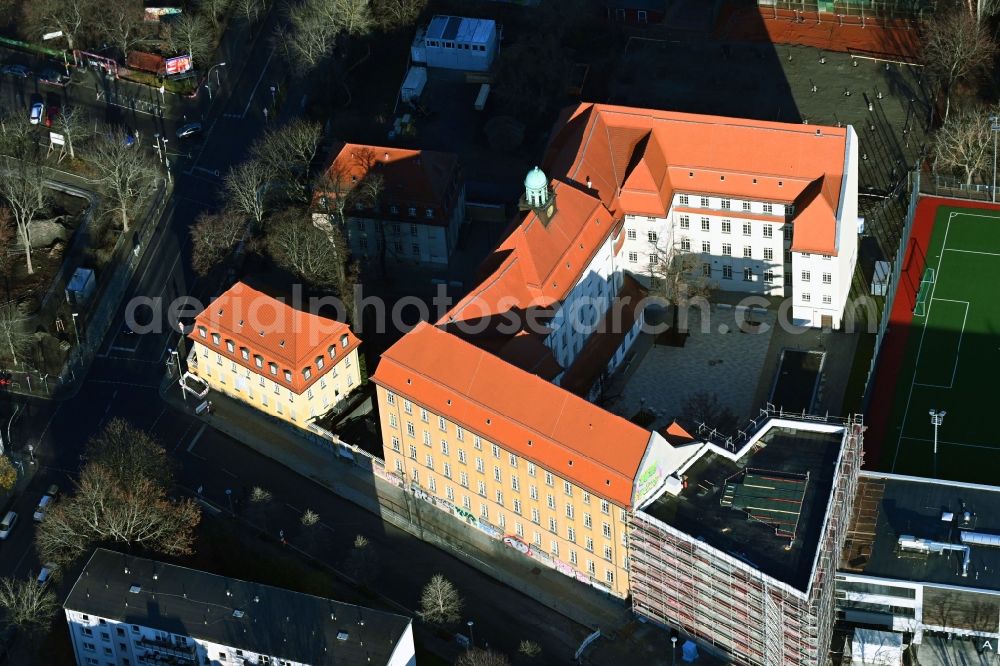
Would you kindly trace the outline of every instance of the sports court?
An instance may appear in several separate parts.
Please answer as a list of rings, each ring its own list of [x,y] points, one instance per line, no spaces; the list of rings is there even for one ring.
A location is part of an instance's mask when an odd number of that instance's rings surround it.
[[[936,212],[922,267],[909,273],[920,277],[912,305],[912,316],[885,434],[885,455],[881,466],[900,474],[935,476],[933,449],[934,430],[929,412],[933,409],[947,413],[940,427],[936,473],[938,477],[964,481],[996,483],[1000,460],[1000,442],[993,410],[999,408],[1000,386],[1000,255],[1000,210],[939,206]]]

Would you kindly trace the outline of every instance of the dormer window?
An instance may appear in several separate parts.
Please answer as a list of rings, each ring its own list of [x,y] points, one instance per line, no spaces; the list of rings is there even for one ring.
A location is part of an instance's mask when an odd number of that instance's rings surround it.
[[[317,356],[315,360],[317,368],[318,369],[322,369],[324,366],[325,361],[324,357],[320,356]]]
[[[217,333],[212,333],[212,340],[213,344],[218,345],[220,344],[220,339],[221,341],[220,335]]]
[[[207,337],[207,329],[203,326],[199,326],[198,329],[199,335],[202,339]]]
[[[335,358],[336,352],[336,346],[331,344],[328,348],[328,355],[329,355],[331,359]]]
[[[284,377],[285,381],[290,383],[292,380],[292,374],[290,370],[285,370],[284,373]]]
[[[249,360],[249,350],[245,347],[241,347],[241,349],[240,349],[243,360]]]
[[[272,362],[268,363],[269,369],[271,375],[277,375],[277,369],[278,369],[276,364]]]
[[[341,345],[344,349],[348,346],[349,342],[349,337],[346,333],[341,336]]]
[[[262,356],[258,355],[254,355],[254,359],[256,367],[261,368],[263,367],[263,360]]]
[[[307,367],[303,369],[303,375],[306,380],[310,379],[312,374],[311,369],[312,368]]]
[[[235,345],[233,341],[227,339],[226,341],[226,345],[227,351],[231,353],[235,351]]]
[[[417,212],[417,211],[416,207],[410,207],[409,206],[408,211],[409,216],[414,217],[416,216]]]

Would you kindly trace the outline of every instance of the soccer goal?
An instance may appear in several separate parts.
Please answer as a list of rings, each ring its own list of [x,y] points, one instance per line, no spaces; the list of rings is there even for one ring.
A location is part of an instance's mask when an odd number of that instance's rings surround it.
[[[935,268],[927,267],[924,272],[921,281],[917,295],[913,315],[922,317],[926,315],[932,289],[936,279]]]

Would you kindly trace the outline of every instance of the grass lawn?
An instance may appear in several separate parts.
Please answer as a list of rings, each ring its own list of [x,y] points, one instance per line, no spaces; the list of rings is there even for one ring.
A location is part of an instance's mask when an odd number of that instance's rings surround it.
[[[928,285],[923,311],[915,312],[886,435],[886,467],[896,473],[932,476],[970,482],[995,483],[994,471],[1000,463],[1000,448],[989,416],[996,392],[995,382],[1000,373],[1000,296],[993,280],[1000,272],[1000,215],[983,210],[940,207],[927,254],[927,267],[935,271],[934,283]],[[934,428],[929,415],[931,408],[948,412],[939,430],[937,461],[933,453]]]

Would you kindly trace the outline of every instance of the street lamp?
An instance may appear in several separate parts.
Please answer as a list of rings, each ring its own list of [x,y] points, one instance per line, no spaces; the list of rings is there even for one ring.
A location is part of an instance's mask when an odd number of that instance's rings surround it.
[[[184,387],[182,374],[181,371],[181,366],[179,358],[179,354],[176,349],[171,349],[167,351],[173,358],[176,363],[177,370],[178,376],[178,381],[181,387],[182,398],[186,403],[186,392]]]
[[[221,62],[211,67],[206,78],[206,82],[210,83],[211,74],[213,70],[216,70],[217,87],[221,87],[220,75],[217,70],[217,68],[226,66],[226,62]]]
[[[1000,117],[996,116],[991,116],[989,119],[991,123],[991,129],[993,133],[993,150],[994,154],[993,165],[993,177],[991,193],[992,197],[992,202],[996,203],[996,191],[997,181],[996,177],[997,171],[997,133],[1000,132]]]
[[[470,645],[473,649],[475,646],[473,628],[474,623],[472,620],[468,620],[467,625],[469,629],[470,641]]]
[[[942,410],[937,410],[932,408],[929,411],[931,422],[934,427],[934,442],[933,454],[934,458],[933,462],[934,466],[934,476],[937,477],[937,464],[938,442],[938,429],[943,423],[944,418],[946,415],[946,411]]]
[[[672,650],[671,652],[672,656],[671,663],[676,665],[676,647],[678,639],[675,635],[674,637],[671,637]]]
[[[77,345],[81,344],[80,343],[80,338],[77,319],[79,313],[75,312],[71,313]]]

